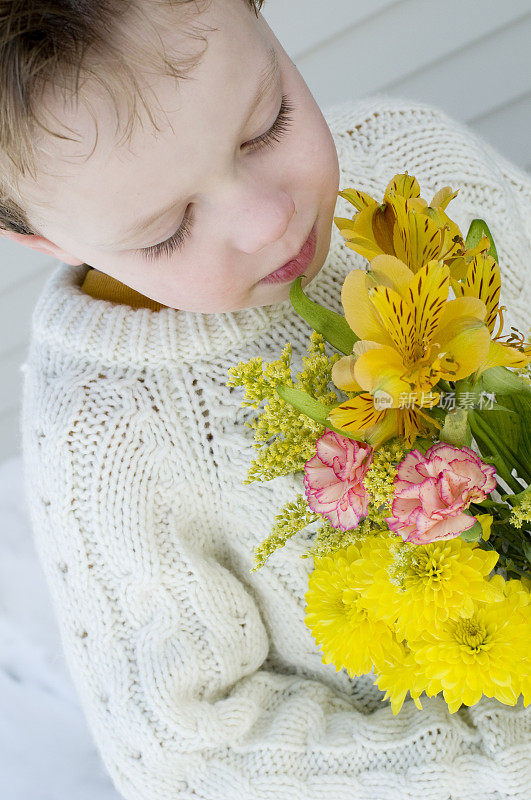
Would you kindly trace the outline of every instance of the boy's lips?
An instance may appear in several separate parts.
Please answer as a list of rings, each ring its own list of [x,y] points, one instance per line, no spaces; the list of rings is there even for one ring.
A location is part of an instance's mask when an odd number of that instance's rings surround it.
[[[315,221],[309,235],[298,253],[288,262],[267,275],[259,281],[259,284],[276,283],[281,283],[294,280],[301,275],[302,275],[313,259],[315,254],[317,241],[317,221]]]

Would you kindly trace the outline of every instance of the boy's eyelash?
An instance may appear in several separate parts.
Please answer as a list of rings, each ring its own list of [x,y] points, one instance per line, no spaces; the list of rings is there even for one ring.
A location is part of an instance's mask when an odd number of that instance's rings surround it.
[[[291,103],[286,95],[283,95],[280,109],[277,117],[271,128],[267,132],[248,143],[248,147],[253,150],[265,147],[269,147],[274,148],[276,142],[280,141],[280,139],[290,127],[292,120],[292,114],[294,107]]]
[[[265,133],[248,143],[246,149],[257,150],[267,147],[273,148],[290,127],[292,120],[292,114],[294,107],[286,95],[283,95],[279,113],[271,128]],[[185,213],[185,216],[178,231],[165,241],[153,246],[135,251],[148,260],[155,260],[161,258],[164,254],[167,258],[175,251],[183,246],[185,240],[191,232],[192,226],[192,216]]]

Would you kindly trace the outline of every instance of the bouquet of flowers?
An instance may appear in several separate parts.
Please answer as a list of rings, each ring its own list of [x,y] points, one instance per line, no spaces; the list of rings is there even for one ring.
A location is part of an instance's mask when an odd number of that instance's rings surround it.
[[[513,706],[521,693],[527,706],[531,697],[531,346],[515,328],[504,334],[500,270],[493,238],[484,220],[474,219],[465,238],[445,209],[458,192],[443,186],[427,204],[414,177],[405,172],[391,178],[381,203],[362,191],[351,189],[339,192],[356,210],[352,218],[333,218],[347,246],[369,260],[368,269],[352,269],[340,289],[344,316],[313,302],[302,291],[300,277],[290,287],[290,302],[312,329],[302,371],[292,380],[290,341],[277,361],[264,365],[260,355],[230,368],[228,385],[246,388],[242,404],[258,410],[252,424],[258,457],[251,464],[244,484],[298,472],[304,490],[278,512],[270,535],[254,550],[254,572],[291,537],[314,525],[312,545],[301,557],[314,559],[306,597],[306,623],[322,652],[322,660],[353,677],[374,671],[377,685],[398,715],[407,693],[421,710],[420,696],[442,693],[450,712],[478,702],[483,694]]]

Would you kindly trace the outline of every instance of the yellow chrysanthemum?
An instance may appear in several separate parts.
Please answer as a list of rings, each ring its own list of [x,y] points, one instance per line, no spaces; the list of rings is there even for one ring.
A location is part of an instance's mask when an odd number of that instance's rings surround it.
[[[523,613],[528,628],[531,628],[530,624],[531,606],[531,581],[527,576],[517,579],[504,580],[500,575],[494,575],[490,582],[496,582],[498,586],[502,589],[508,598],[518,594],[518,606],[520,613]],[[518,674],[513,676],[513,687],[517,696],[522,693],[525,706],[531,704],[531,666],[530,661],[531,653],[531,649],[528,648],[526,659],[526,668],[519,669]]]
[[[423,545],[408,543],[390,533],[389,537],[381,536],[369,537],[361,546],[361,558],[352,565],[351,574],[352,588],[361,593],[363,606],[371,609],[376,616],[395,629],[398,639],[407,639],[418,635],[419,630],[436,630],[451,616],[470,616],[474,610],[474,601],[493,602],[504,597],[498,585],[485,579],[493,569],[499,557],[498,552],[481,550],[475,543],[467,543],[459,537]]]
[[[377,676],[373,684],[386,693],[382,700],[390,699],[392,711],[394,715],[398,714],[402,706],[408,691],[417,707],[422,711],[422,706],[418,696],[429,689],[433,692],[434,688],[439,691],[434,681],[429,681],[419,667],[407,645],[403,643],[397,643],[397,650],[392,660],[381,661],[376,663]]]
[[[323,663],[334,665],[337,671],[345,667],[351,677],[371,672],[375,659],[380,661],[396,652],[396,642],[390,629],[385,623],[373,617],[359,602],[359,593],[352,591],[350,577],[351,566],[360,556],[360,551],[356,543],[335,552],[332,556],[325,556],[315,559],[315,568],[309,577],[309,588],[305,596],[307,607],[305,622],[323,653]]]
[[[507,705],[514,705],[522,693],[524,697],[524,703],[528,704],[531,698],[531,607],[528,593],[519,580],[504,582],[502,576],[494,576],[491,582],[501,588],[504,594],[503,600],[491,603],[474,603],[474,613],[468,618],[449,619],[437,632],[425,630],[414,640],[408,641],[415,660],[427,677],[441,683],[444,698],[448,705],[450,713],[455,712],[461,704],[474,705],[481,699],[482,694],[495,698]]]

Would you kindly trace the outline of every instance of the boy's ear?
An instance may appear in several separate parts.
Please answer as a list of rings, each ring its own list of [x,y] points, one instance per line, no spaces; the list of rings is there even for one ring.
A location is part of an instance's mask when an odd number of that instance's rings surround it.
[[[12,231],[5,230],[0,228],[0,235],[7,239],[9,239],[29,248],[44,252],[53,256],[63,262],[73,266],[77,266],[84,263],[83,261],[66,252],[46,238],[38,235],[23,234]]]

